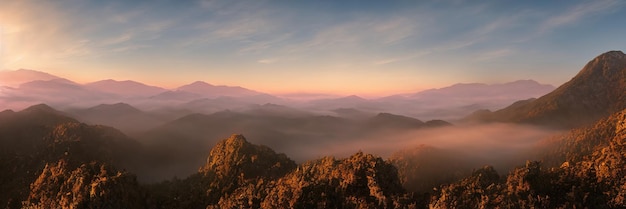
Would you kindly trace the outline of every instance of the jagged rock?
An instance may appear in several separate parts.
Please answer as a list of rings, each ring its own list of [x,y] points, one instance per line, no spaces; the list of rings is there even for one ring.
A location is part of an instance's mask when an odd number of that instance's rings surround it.
[[[276,181],[266,198],[261,203],[261,207],[269,208],[388,208],[407,207],[401,199],[405,193],[399,181],[395,167],[372,155],[360,152],[350,157],[342,160],[337,160],[331,157],[324,158],[303,164],[295,171]]]
[[[105,164],[94,162],[83,164],[77,167],[72,167],[65,159],[60,161],[46,165],[41,174],[30,186],[30,193],[27,200],[23,204],[23,208],[145,208],[145,197],[136,180],[136,177],[128,173],[119,171]]]
[[[276,153],[271,149],[265,146],[252,144],[246,141],[245,137],[241,135],[232,135],[231,137],[218,143],[211,151],[206,164],[200,170],[201,173],[213,173],[219,178],[236,177],[246,179],[252,179],[258,177],[274,178],[283,175],[292,169],[297,165],[285,155]]]

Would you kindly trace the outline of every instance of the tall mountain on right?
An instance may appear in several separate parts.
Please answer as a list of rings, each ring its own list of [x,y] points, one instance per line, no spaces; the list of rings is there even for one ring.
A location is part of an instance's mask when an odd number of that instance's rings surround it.
[[[602,118],[626,108],[626,55],[621,51],[609,51],[598,56],[586,64],[582,70],[573,78],[553,91],[537,99],[519,101],[503,109],[493,112],[484,110],[475,112],[465,119],[469,121],[526,123],[561,128],[572,128],[590,124]]]

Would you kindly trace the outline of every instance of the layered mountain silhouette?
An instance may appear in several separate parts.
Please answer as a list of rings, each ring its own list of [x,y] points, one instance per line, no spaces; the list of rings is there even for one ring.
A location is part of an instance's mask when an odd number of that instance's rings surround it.
[[[255,143],[261,143],[288,154],[297,161],[301,162],[320,155],[320,153],[345,155],[350,154],[340,150],[336,153],[330,152],[325,148],[339,142],[350,143],[365,142],[373,136],[384,136],[391,133],[440,127],[450,125],[444,121],[430,121],[425,123],[417,119],[388,113],[382,113],[360,120],[324,115],[309,114],[284,107],[275,105],[264,105],[256,109],[242,112],[228,111],[222,111],[211,114],[191,114],[154,128],[137,138],[142,142],[150,146],[172,150],[163,155],[170,158],[168,165],[154,165],[154,167],[161,167],[170,175],[184,176],[195,170],[197,164],[203,160],[205,153],[204,147],[211,146],[216,143],[216,139],[224,138],[233,133],[242,133],[252,138]],[[174,165],[177,169],[173,170],[169,167]]]
[[[85,84],[85,88],[101,92],[117,95],[124,97],[147,97],[159,94],[164,92],[168,90],[161,87],[151,86],[131,80],[119,81],[111,79],[108,79]]]
[[[76,118],[87,123],[95,125],[104,125],[114,127],[126,133],[140,133],[151,129],[163,124],[165,119],[164,117],[146,112],[145,112],[125,103],[118,103],[114,104],[102,104],[92,107],[84,109],[72,109],[64,111]]]
[[[573,78],[569,81],[550,93],[535,100],[524,101],[516,103],[506,108],[493,112],[478,112],[468,117],[469,120],[527,123],[568,128],[589,124],[616,111],[626,108],[626,55],[620,51],[610,51],[598,56],[586,64],[582,70]]]
[[[84,84],[80,84],[64,78],[33,70],[17,70],[15,71],[1,71],[0,76],[0,105],[10,108],[21,109],[34,104],[45,103],[59,109],[82,109],[102,104],[127,103],[145,110],[174,109],[181,111],[189,110],[195,112],[208,114],[228,109],[233,110],[243,110],[255,105],[261,105],[269,103],[290,106],[301,110],[318,112],[322,111],[331,112],[337,109],[355,109],[366,112],[389,112],[429,120],[435,119],[456,120],[463,116],[480,109],[499,109],[517,100],[538,97],[550,91],[553,87],[530,80],[523,80],[501,84],[458,84],[438,89],[431,89],[411,94],[396,95],[375,99],[367,99],[354,95],[334,98],[330,95],[321,96],[322,99],[313,99],[303,100],[298,97],[293,98],[289,94],[285,97],[277,96],[237,86],[213,85],[202,81],[198,81],[172,89],[148,85],[136,81],[107,79]]]
[[[483,111],[474,116],[479,121],[519,122],[559,127],[578,127],[566,133],[543,140],[532,149],[534,158],[502,175],[496,167],[479,165],[468,161],[469,157],[441,148],[425,145],[396,151],[388,160],[356,150],[367,142],[378,141],[380,145],[395,143],[403,146],[412,141],[394,140],[392,134],[427,130],[431,135],[457,127],[441,120],[423,121],[416,118],[395,113],[374,113],[356,108],[337,108],[328,110],[308,111],[276,104],[253,104],[240,110],[223,110],[209,114],[191,113],[138,135],[137,141],[112,127],[92,124],[107,123],[118,126],[138,115],[153,115],[126,103],[111,103],[63,112],[44,104],[33,105],[20,111],[4,110],[0,114],[0,207],[5,208],[626,208],[626,155],[626,111],[624,95],[626,55],[613,50],[590,61],[577,76],[556,90],[538,99],[525,99],[497,112]],[[58,78],[30,81],[10,90],[55,88],[76,91],[97,92],[82,85]],[[338,147],[351,153],[340,156],[325,156],[320,154]],[[100,120],[83,123],[89,117]],[[352,97],[346,100],[371,101]],[[440,130],[429,127],[449,126]],[[456,134],[461,141],[466,135]],[[513,143],[504,139],[499,143]],[[534,82],[519,82],[523,85]]]

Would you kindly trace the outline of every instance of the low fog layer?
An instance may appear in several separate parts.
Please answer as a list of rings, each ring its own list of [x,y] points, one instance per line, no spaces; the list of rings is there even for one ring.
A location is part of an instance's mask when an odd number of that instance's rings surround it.
[[[358,138],[346,140],[338,139],[316,143],[311,143],[302,146],[294,145],[290,147],[283,147],[276,151],[287,153],[290,157],[299,161],[326,156],[346,157],[360,150],[367,153],[372,153],[387,158],[396,151],[424,145],[452,151],[464,156],[470,156],[476,160],[480,160],[479,164],[492,165],[507,164],[511,161],[522,159],[533,159],[524,155],[540,141],[563,132],[525,125],[507,124],[481,124],[479,125],[466,125],[404,131],[386,131]]]
[[[372,119],[361,121],[353,121],[340,118],[317,116],[292,120],[281,120],[266,117],[256,118],[230,113],[244,118],[232,121],[225,116],[220,116],[222,120],[212,121],[209,116],[198,115],[189,123],[181,123],[161,127],[139,138],[146,146],[147,153],[144,157],[142,167],[135,171],[142,180],[152,181],[167,179],[175,176],[184,177],[195,172],[205,161],[210,149],[220,140],[227,138],[231,134],[243,134],[251,143],[265,145],[280,153],[284,153],[290,158],[300,163],[326,156],[345,157],[360,151],[377,155],[386,159],[396,152],[425,145],[440,149],[464,159],[464,166],[475,168],[485,165],[494,165],[498,170],[505,171],[514,166],[534,157],[527,154],[536,143],[560,132],[525,125],[499,124],[465,125],[440,127],[384,127],[384,125],[371,123]],[[321,126],[327,123],[327,127]]]

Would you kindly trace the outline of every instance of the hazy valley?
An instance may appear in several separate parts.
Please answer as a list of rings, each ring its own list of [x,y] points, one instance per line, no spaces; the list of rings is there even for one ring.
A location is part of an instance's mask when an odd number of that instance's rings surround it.
[[[626,138],[626,56],[620,51],[611,51],[594,58],[571,80],[557,88],[530,80],[522,80],[500,84],[460,84],[413,93],[368,99],[356,96],[308,99],[269,94],[235,86],[216,86],[200,81],[174,89],[167,89],[131,81],[106,80],[83,84],[34,70],[0,71],[0,106],[6,109],[0,113],[0,203],[6,208],[320,208],[586,208],[626,208],[624,142]]]

